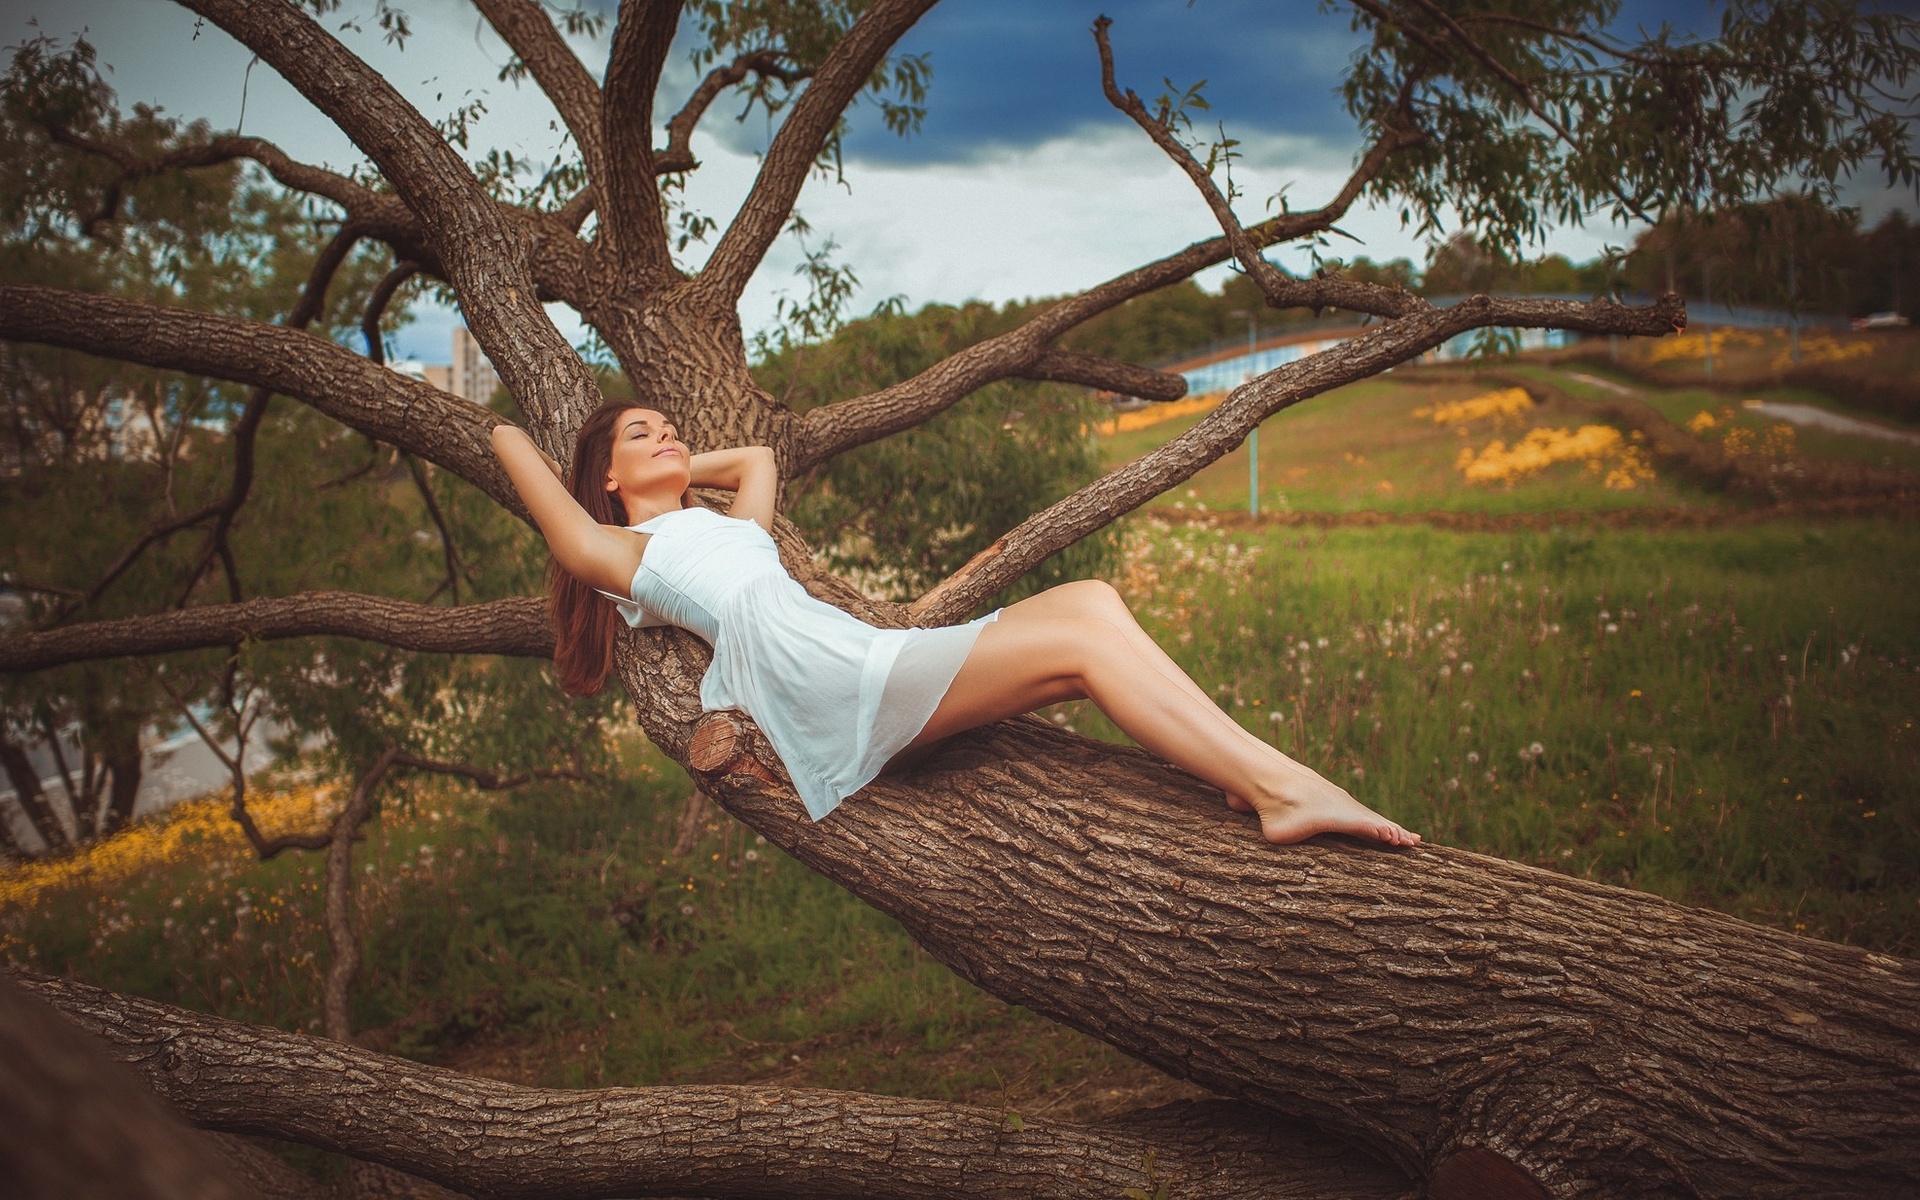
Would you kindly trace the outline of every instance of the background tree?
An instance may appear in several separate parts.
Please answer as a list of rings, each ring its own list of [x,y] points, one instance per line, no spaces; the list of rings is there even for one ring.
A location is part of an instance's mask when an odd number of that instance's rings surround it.
[[[281,0],[186,0],[184,7],[231,33],[325,112],[373,162],[351,178],[294,161],[259,139],[215,136],[175,152],[97,144],[104,176],[119,183],[245,159],[333,210],[343,238],[379,242],[449,290],[540,444],[559,456],[601,393],[597,373],[560,337],[541,302],[570,303],[605,344],[639,400],[671,410],[694,448],[749,441],[773,446],[790,491],[841,455],[924,424],[995,382],[1029,378],[1172,399],[1178,379],[1063,344],[1092,317],[1231,260],[1273,309],[1337,309],[1376,320],[1364,335],[1251,381],[1184,435],[1032,514],[904,607],[863,595],[818,567],[789,523],[776,531],[789,567],[813,592],[882,624],[958,620],[1042,561],[1224,454],[1274,411],[1404,362],[1464,331],[1501,325],[1657,336],[1685,323],[1676,297],[1644,308],[1475,294],[1443,309],[1399,288],[1332,273],[1295,279],[1262,257],[1267,246],[1324,236],[1363,197],[1399,204],[1423,231],[1453,211],[1506,255],[1553,220],[1716,207],[1796,180],[1821,193],[1869,157],[1913,182],[1900,96],[1916,60],[1912,22],[1836,4],[1736,6],[1714,39],[1610,37],[1611,4],[1565,0],[1527,13],[1429,0],[1353,0],[1349,15],[1363,43],[1344,90],[1362,142],[1351,178],[1321,207],[1243,224],[1225,172],[1233,146],[1192,144],[1192,90],[1149,105],[1122,87],[1101,20],[1094,28],[1106,96],[1192,180],[1223,232],[1065,300],[880,389],[802,408],[779,401],[750,370],[735,306],[813,171],[833,167],[848,106],[869,99],[896,128],[912,126],[925,70],[891,51],[932,0],[782,5],[623,3],[598,82],[529,0],[476,3],[565,121],[581,161],[525,186],[498,156],[464,161],[465,130],[435,128],[303,10]],[[1155,1065],[1267,1110],[1316,1120],[1441,1194],[1779,1194],[1910,1189],[1920,1171],[1912,1062],[1920,969],[1442,847],[1392,855],[1325,843],[1276,852],[1221,815],[1219,797],[1159,763],[1016,720],[958,739],[914,775],[882,782],[819,826],[803,822],[777,763],[740,718],[700,717],[695,693],[707,648],[679,630],[623,635],[617,669],[646,733],[738,818],[896,917],[936,956],[992,992],[1090,1032]],[[487,448],[490,414],[284,324],[84,289],[17,283],[0,288],[0,336],[275,391],[461,479],[512,513],[519,507]],[[748,1092],[680,1097],[672,1147],[741,1131],[743,1111],[776,1113],[750,1162],[691,1167],[636,1134],[601,1147],[632,1168],[608,1189],[741,1194],[800,1149],[787,1134],[811,1111],[855,1142],[859,1130],[960,1131],[960,1141],[888,1139],[882,1176],[863,1153],[807,1162],[807,1187],[821,1194],[1025,1187],[1078,1177],[1054,1156],[1029,1169],[997,1115]],[[13,635],[3,657],[14,670],[292,635],[345,634],[403,650],[540,651],[536,610],[507,601],[446,606],[335,592],[205,604]],[[310,1076],[281,1075],[290,1103],[267,1111],[268,1056],[235,1113],[211,1072],[169,1093],[206,1123],[319,1140],[479,1190],[511,1191],[510,1181],[472,1179],[471,1130],[400,1103],[402,1127],[325,1117]],[[780,120],[739,212],[711,229],[677,204],[691,128],[728,86]],[[1160,1122],[1118,1143],[1076,1130],[1032,1135],[1082,1164],[1123,1160],[1149,1195],[1165,1184],[1156,1162],[1215,1180],[1205,1122]],[[67,1002],[141,1058],[168,1016],[66,988]],[[662,66],[683,16],[697,32],[705,79],[666,122],[655,116]],[[714,238],[697,273],[677,261],[676,230]],[[532,1161],[554,1157],[538,1122],[487,1134],[532,1140]],[[391,1074],[365,1076],[403,1099],[432,1091]],[[1285,1151],[1260,1129],[1268,1170],[1287,1171]]]

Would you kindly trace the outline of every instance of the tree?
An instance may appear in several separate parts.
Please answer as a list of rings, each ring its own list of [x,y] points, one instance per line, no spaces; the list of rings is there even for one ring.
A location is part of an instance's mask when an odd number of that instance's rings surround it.
[[[883,625],[955,621],[1046,558],[1225,454],[1274,411],[1404,362],[1460,332],[1499,325],[1658,336],[1685,324],[1677,296],[1644,307],[1475,294],[1440,308],[1400,288],[1330,272],[1297,279],[1263,258],[1266,246],[1324,235],[1362,197],[1396,201],[1426,230],[1452,210],[1505,254],[1543,226],[1602,205],[1624,214],[1717,205],[1796,179],[1819,191],[1871,156],[1909,184],[1916,169],[1896,107],[1916,60],[1913,23],[1836,4],[1733,7],[1713,41],[1661,33],[1629,45],[1606,34],[1612,5],[1568,0],[1527,12],[1422,0],[1352,0],[1351,19],[1364,43],[1344,90],[1364,142],[1351,177],[1324,206],[1243,225],[1216,174],[1234,147],[1190,145],[1193,92],[1147,104],[1121,86],[1102,20],[1093,32],[1106,95],[1191,178],[1223,232],[1056,303],[892,385],[799,410],[772,397],[750,370],[734,305],[857,98],[876,100],[890,123],[910,126],[924,74],[890,52],[933,0],[684,6],[712,70],[656,138],[655,93],[683,5],[628,0],[612,28],[604,81],[597,83],[532,0],[476,0],[565,122],[581,161],[533,188],[464,161],[446,137],[302,10],[283,0],[184,0],[287,78],[365,150],[378,174],[351,178],[299,163],[259,139],[220,135],[164,154],[99,147],[112,183],[243,159],[336,208],[342,237],[380,242],[450,290],[541,445],[559,457],[600,394],[598,378],[547,319],[542,301],[571,303],[605,343],[640,400],[671,409],[695,448],[753,440],[774,447],[788,488],[844,453],[919,426],[1000,379],[1041,379],[1171,399],[1178,379],[1061,344],[1094,316],[1232,261],[1273,309],[1340,309],[1376,320],[1366,334],[1243,385],[1186,435],[1034,513],[905,606],[868,598],[815,565],[790,524],[777,531],[790,570],[816,594]],[[1919,1177],[1920,967],[1441,847],[1388,854],[1329,841],[1276,852],[1221,812],[1219,797],[1144,755],[1095,745],[1027,720],[960,737],[911,776],[883,781],[821,825],[804,822],[777,761],[738,716],[699,714],[705,645],[671,629],[622,635],[616,666],[645,731],[732,814],[895,917],[933,954],[982,986],[1243,1102],[1332,1130],[1441,1196],[1900,1194]],[[0,287],[0,337],[240,383],[279,394],[441,468],[518,513],[486,438],[497,417],[286,325],[66,288]],[[210,604],[9,636],[0,657],[12,669],[321,633],[413,649],[539,653],[539,620],[532,605],[429,606],[333,592]],[[735,85],[782,117],[749,193],[696,274],[675,262],[676,175],[695,169],[686,137],[717,94]],[[957,1120],[1002,1194],[1031,1192],[1014,1145],[970,1116],[842,1097],[840,1130],[889,1126],[886,1171],[863,1174],[865,1160],[810,1162],[809,1187],[828,1195],[917,1186],[955,1147],[909,1136]],[[1210,1144],[1189,1124],[1160,1119],[1125,1149],[1144,1193],[1175,1186],[1155,1164],[1197,1174]],[[431,1121],[375,1130],[354,1148],[432,1173],[474,1134]],[[311,1081],[276,1115],[238,1115],[190,1082],[170,1089],[208,1124],[324,1141],[303,1115]],[[708,1173],[681,1163],[636,1190],[742,1196],[785,1185],[715,1160]],[[731,1137],[761,1095],[689,1096],[673,1138]],[[540,1158],[578,1153],[536,1140]]]

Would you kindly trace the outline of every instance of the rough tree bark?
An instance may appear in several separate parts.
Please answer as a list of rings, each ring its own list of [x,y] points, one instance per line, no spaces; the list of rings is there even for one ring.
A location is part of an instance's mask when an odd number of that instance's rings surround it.
[[[112,1059],[103,1046],[6,975],[0,973],[0,1169],[10,1196],[23,1200],[245,1200],[255,1194],[232,1176],[217,1151],[164,1107],[128,1069]]]
[[[1334,838],[1275,849],[1206,787],[1152,759],[1021,720],[960,737],[910,775],[881,781],[817,826],[806,821],[780,767],[744,719],[701,716],[696,688],[709,651],[683,631],[622,633],[616,664],[646,732],[728,810],[795,856],[898,918],[928,950],[991,992],[1071,1024],[1175,1075],[1346,1136],[1440,1196],[1902,1196],[1920,1189],[1920,966],[1442,847],[1379,851]],[[1244,227],[1168,126],[1119,89],[1100,34],[1105,91],[1193,177],[1223,232],[1069,299],[896,385],[795,415],[757,386],[748,369],[735,305],[845,110],[929,0],[873,0],[817,65],[772,141],[753,186],[699,275],[675,267],[658,214],[657,172],[688,169],[684,136],[712,98],[705,81],[655,152],[647,122],[676,5],[624,4],[603,89],[578,67],[543,12],[526,0],[482,0],[482,10],[549,94],[582,148],[589,184],[556,212],[498,204],[427,122],[377,75],[287,0],[182,0],[259,54],[357,141],[391,190],[379,190],[300,164],[255,139],[215,139],[176,168],[252,157],[289,186],[330,198],[360,230],[454,287],[470,326],[547,449],[562,458],[597,389],[539,305],[565,299],[603,336],[642,398],[667,405],[696,449],[752,439],[775,447],[785,477],[924,421],[998,378],[1065,379],[1170,398],[1178,382],[1137,367],[1059,351],[1059,338],[1114,306],[1234,258],[1277,307],[1340,307],[1382,318],[1374,331],[1241,387],[1187,434],[1026,521],[907,609],[874,602],[814,569],[787,525],[778,529],[784,560],[813,592],[882,625],[954,621],[1048,555],[1215,461],[1274,411],[1405,362],[1456,333],[1500,324],[1646,336],[1685,325],[1677,297],[1644,308],[1475,296],[1444,310],[1398,289],[1282,275],[1259,256],[1268,245],[1328,232],[1364,191],[1426,137],[1404,99],[1375,118],[1375,139],[1329,204]],[[64,994],[199,1122],[330,1145],[469,1189],[524,1195],[541,1171],[579,1170],[578,1195],[606,1185],[727,1196],[843,1166],[822,1194],[1077,1194],[1080,1176],[1105,1193],[1141,1184],[1142,1136],[1005,1129],[1001,1115],[908,1101],[719,1089],[537,1097],[274,1033],[195,1026],[183,1015],[69,988]],[[273,388],[458,475],[518,512],[484,437],[494,418],[304,333],[46,288],[0,288],[0,334]],[[0,638],[0,666],[23,670],[100,654],[156,653],[235,637],[340,632],[413,646],[525,653],[543,648],[532,607],[459,608],[460,631],[431,632],[432,617],[377,602],[297,597]],[[1371,1],[1357,6],[1445,56],[1486,51],[1423,0],[1419,22]],[[616,1144],[627,1134],[665,1155],[643,1183]],[[819,1127],[847,1152],[823,1163],[803,1140]],[[1225,1178],[1187,1157],[1183,1179]],[[1537,112],[1526,83],[1511,78],[1513,97]],[[791,70],[764,57],[744,71]]]
[[[317,1145],[402,1170],[470,1195],[486,1197],[675,1196],[949,1200],[1106,1200],[1165,1181],[1175,1196],[1197,1200],[1255,1196],[1309,1200],[1404,1200],[1412,1195],[1408,1179],[1389,1168],[1366,1162],[1312,1128],[1224,1102],[1173,1105],[1099,1127],[1027,1121],[1007,1110],[810,1089],[708,1086],[589,1090],[535,1089],[467,1076],[325,1040],[239,1023],[36,975],[20,975],[24,987],[103,1041],[196,1126]]]

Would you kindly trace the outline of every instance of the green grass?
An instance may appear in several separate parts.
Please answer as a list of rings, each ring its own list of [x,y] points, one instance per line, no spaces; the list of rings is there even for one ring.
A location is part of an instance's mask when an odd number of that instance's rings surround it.
[[[1887,519],[1652,534],[1582,530],[1465,535],[1408,527],[1316,533],[1152,523],[1134,535],[1127,589],[1145,624],[1244,724],[1435,840],[1675,897],[1776,925],[1911,955],[1920,943],[1920,619],[1920,528]],[[1079,705],[1068,719],[1082,729],[1117,737],[1098,712]]]
[[[530,1084],[572,1087],[703,1081],[792,1083],[994,1103],[1025,1102],[1101,1078],[1130,1094],[1165,1086],[1114,1051],[979,992],[927,957],[894,923],[716,811],[698,848],[684,860],[665,857],[689,782],[679,769],[637,740],[628,753],[628,780],[609,791],[538,785],[495,799],[429,781],[394,788],[354,859],[364,964],[353,994],[353,1027],[369,1047]],[[292,854],[264,864],[236,855],[156,867],[111,893],[77,885],[0,915],[0,942],[6,961],[242,1020],[307,1031],[318,1030],[318,978],[326,959],[318,856]],[[1056,1116],[1089,1101],[1083,1086]]]
[[[1367,510],[1389,513],[1435,511],[1493,514],[1551,511],[1606,511],[1680,507],[1722,508],[1727,502],[1684,481],[1659,478],[1629,490],[1607,489],[1600,475],[1579,464],[1563,464],[1507,486],[1465,486],[1455,462],[1464,446],[1478,451],[1497,438],[1513,443],[1533,427],[1569,428],[1590,422],[1578,415],[1545,409],[1507,420],[1483,419],[1460,426],[1441,425],[1413,413],[1418,407],[1466,399],[1504,385],[1470,381],[1401,383],[1391,379],[1356,384],[1309,400],[1264,422],[1259,436],[1262,511],[1343,513]],[[1244,511],[1248,503],[1248,447],[1241,446],[1154,502],[1152,506]],[[1194,416],[1103,439],[1103,461],[1109,468],[1132,460],[1198,423]]]

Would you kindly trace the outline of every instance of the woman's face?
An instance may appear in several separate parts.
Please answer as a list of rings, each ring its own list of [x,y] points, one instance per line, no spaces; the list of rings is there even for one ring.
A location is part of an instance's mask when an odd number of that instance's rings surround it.
[[[622,413],[614,425],[610,464],[605,485],[607,491],[636,496],[650,494],[677,497],[687,489],[689,477],[689,456],[671,423],[658,411],[642,408],[631,408]]]

